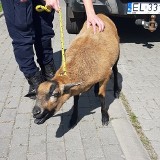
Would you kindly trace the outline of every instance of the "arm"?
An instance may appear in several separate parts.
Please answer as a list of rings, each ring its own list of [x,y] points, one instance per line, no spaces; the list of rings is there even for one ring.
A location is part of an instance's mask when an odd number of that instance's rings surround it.
[[[59,12],[60,7],[59,4],[59,0],[45,0],[46,2],[46,6],[47,6],[51,8],[55,9],[56,12]]]
[[[105,26],[102,20],[96,15],[93,7],[92,0],[83,0],[83,1],[85,8],[87,16],[87,27],[88,29],[91,25],[93,28],[95,34],[96,32],[96,26],[98,26],[99,30],[99,32],[103,31]]]

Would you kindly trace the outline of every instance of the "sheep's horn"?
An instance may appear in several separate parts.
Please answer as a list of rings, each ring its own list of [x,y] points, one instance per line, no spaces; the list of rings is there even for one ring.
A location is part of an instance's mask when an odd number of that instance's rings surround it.
[[[72,83],[64,85],[63,93],[68,93],[70,89],[71,88],[75,86],[77,86],[83,83],[81,82],[77,82],[79,83]]]
[[[34,92],[30,92],[23,97],[30,97],[32,99],[36,99],[36,91],[32,91]]]

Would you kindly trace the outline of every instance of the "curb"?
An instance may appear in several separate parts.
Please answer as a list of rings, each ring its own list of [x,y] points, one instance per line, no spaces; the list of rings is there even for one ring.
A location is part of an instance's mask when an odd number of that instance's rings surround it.
[[[144,147],[137,134],[131,123],[129,117],[128,119],[127,114],[121,101],[122,100],[115,100],[111,106],[110,105],[109,113],[112,118],[111,123],[116,134],[118,140],[120,144],[122,150],[126,159],[129,160],[151,160],[147,151]]]

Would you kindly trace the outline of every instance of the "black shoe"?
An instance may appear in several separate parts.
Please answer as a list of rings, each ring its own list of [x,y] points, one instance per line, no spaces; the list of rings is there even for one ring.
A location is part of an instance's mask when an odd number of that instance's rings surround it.
[[[56,70],[56,68],[54,64],[54,63],[53,59],[49,64],[45,65],[44,64],[44,69],[42,69],[42,72],[46,80],[49,80],[53,78],[55,74]]]
[[[31,99],[36,99],[36,90],[33,85],[29,85],[29,90],[27,95],[25,95],[25,97],[29,97]]]
[[[36,92],[38,87],[41,83],[45,81],[45,80],[41,72],[39,71],[37,72],[36,73],[34,76],[27,78],[29,77],[25,78],[28,80],[29,85],[30,85],[28,94],[24,96],[26,97],[30,97],[28,98],[35,99],[36,97]]]

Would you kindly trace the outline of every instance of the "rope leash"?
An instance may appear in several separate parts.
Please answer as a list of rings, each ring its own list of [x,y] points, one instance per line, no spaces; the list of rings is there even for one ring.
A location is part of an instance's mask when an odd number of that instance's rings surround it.
[[[66,59],[64,49],[64,40],[63,27],[62,18],[62,14],[61,7],[59,11],[59,15],[60,29],[60,33],[61,43],[62,57],[62,63],[63,71],[64,73],[62,74],[66,75]]]
[[[37,5],[35,8],[37,12],[41,12],[46,11],[47,12],[51,12],[51,8],[50,8],[46,6],[41,5]]]
[[[62,12],[60,7],[59,11],[59,15],[60,29],[60,36],[61,44],[62,58],[62,67],[63,71],[62,75],[66,75],[67,71],[66,73],[66,59],[64,49],[64,38],[63,29]],[[46,11],[47,12],[51,12],[51,8],[50,8],[46,6],[41,5],[37,5],[35,9],[36,9],[37,12],[41,12]]]

